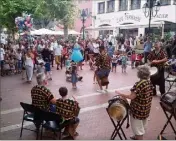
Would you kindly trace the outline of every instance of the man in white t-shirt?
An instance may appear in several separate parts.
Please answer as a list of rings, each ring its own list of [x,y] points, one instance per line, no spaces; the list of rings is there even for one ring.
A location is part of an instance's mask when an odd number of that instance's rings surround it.
[[[4,64],[4,58],[5,52],[3,48],[2,47],[1,45],[0,50],[0,63],[1,67],[0,65],[1,69],[1,76],[3,74]]]
[[[93,51],[95,56],[97,56],[99,53],[99,44],[95,42],[93,44]]]
[[[57,66],[57,70],[59,70],[59,65],[61,65],[61,57],[63,48],[60,44],[60,42],[59,44],[56,40],[54,44],[54,49],[55,61]]]

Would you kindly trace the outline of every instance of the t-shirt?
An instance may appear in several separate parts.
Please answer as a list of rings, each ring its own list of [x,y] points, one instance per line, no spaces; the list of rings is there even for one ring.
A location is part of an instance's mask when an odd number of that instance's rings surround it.
[[[128,60],[127,56],[122,56],[121,58],[123,66],[124,65],[128,64],[127,63],[127,59]]]
[[[93,43],[93,52],[95,53],[99,53],[99,45],[95,43]]]
[[[22,60],[22,53],[17,53],[16,55],[16,59],[20,61]]]
[[[55,57],[56,56],[60,56],[62,53],[63,47],[62,46],[55,43],[54,50]]]
[[[112,63],[117,63],[118,59],[117,60],[117,55],[113,55],[112,59]]]
[[[3,48],[0,48],[0,60],[4,60],[4,58],[5,52]]]

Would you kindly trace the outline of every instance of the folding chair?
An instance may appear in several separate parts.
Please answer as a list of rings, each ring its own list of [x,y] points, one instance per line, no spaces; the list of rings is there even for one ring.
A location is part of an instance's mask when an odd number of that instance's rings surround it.
[[[168,74],[165,79],[165,81],[169,83],[169,88],[167,92],[169,92],[172,88],[175,83],[176,85],[176,75],[171,75],[172,71],[172,70],[171,66],[168,66],[164,69],[166,69],[166,71]]]
[[[169,93],[164,94],[161,98],[160,104],[162,109],[163,109],[164,114],[166,115],[167,121],[164,126],[161,132],[160,133],[161,136],[163,134],[165,130],[169,123],[171,127],[175,135],[176,135],[176,130],[174,125],[173,127],[172,121],[171,121],[173,117],[174,119],[176,124],[176,93],[172,92],[167,92]],[[176,137],[175,138],[176,140]]]
[[[70,123],[65,123],[63,119],[60,115],[50,112],[43,111],[42,113],[42,117],[43,123],[42,122],[41,133],[40,138],[42,141],[43,133],[43,128],[48,129],[46,130],[50,130],[52,131],[54,136],[53,138],[54,140],[57,136],[57,133],[59,133],[59,140],[61,140],[62,136],[62,129],[63,129]]]
[[[123,120],[119,121],[114,121],[110,116],[108,112],[108,108],[106,108],[106,110],[110,118],[112,123],[113,123],[113,125],[115,128],[112,134],[110,139],[113,140],[116,138],[116,137],[118,133],[119,138],[122,140],[127,140],[127,138],[122,128],[122,126],[129,116],[128,113]],[[120,131],[121,131],[123,136],[121,136]],[[127,126],[128,129],[129,125],[129,123]]]
[[[20,104],[24,111],[23,114],[22,124],[21,128],[20,137],[21,139],[22,135],[23,129],[33,131],[37,133],[36,139],[38,139],[39,132],[40,126],[42,122],[40,119],[40,113],[41,113],[39,108],[36,107],[30,104],[25,103],[21,102],[20,103]],[[30,128],[26,128],[22,127],[24,126],[24,121],[26,121],[34,123],[36,127],[36,130],[28,129]]]

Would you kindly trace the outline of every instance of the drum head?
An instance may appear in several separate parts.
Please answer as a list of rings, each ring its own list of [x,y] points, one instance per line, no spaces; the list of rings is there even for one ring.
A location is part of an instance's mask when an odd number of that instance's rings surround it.
[[[119,121],[123,119],[124,119],[127,114],[127,111],[125,107],[123,107],[125,106],[119,103],[115,103],[113,104],[108,108],[108,112],[111,118],[115,120],[115,121]]]
[[[153,75],[157,74],[158,70],[156,67],[151,67],[150,70],[150,74]]]

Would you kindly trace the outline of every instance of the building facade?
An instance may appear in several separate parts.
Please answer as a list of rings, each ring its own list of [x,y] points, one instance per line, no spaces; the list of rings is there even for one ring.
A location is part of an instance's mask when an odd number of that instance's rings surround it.
[[[93,21],[93,25],[92,26],[87,28],[86,30],[94,31],[94,37],[96,37],[99,35],[109,34],[111,31],[115,36],[117,35],[123,33],[121,34],[126,34],[135,36],[139,36],[140,34],[144,35],[147,31],[149,22],[149,17],[145,17],[144,10],[143,12],[143,7],[147,0],[94,0],[92,4],[92,10],[93,14],[96,18],[92,19]],[[164,32],[171,31],[176,31],[176,0],[160,0],[161,5],[158,12],[156,17],[152,17],[151,22],[151,24],[152,30],[157,29],[155,30],[159,29],[161,30],[163,36]],[[152,1],[156,1],[158,0],[154,0]]]
[[[78,32],[82,33],[83,24],[80,16],[83,9],[85,10],[87,15],[88,15],[85,22],[85,27],[88,27],[92,25],[92,19],[90,15],[91,15],[92,11],[92,7],[93,3],[92,5],[92,0],[76,0],[77,4],[77,6],[79,10],[78,16],[75,21],[74,30]]]

